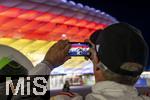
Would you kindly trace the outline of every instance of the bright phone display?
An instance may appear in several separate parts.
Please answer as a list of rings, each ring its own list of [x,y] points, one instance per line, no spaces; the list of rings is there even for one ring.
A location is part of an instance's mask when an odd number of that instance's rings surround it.
[[[69,56],[89,56],[90,54],[89,50],[90,48],[90,44],[86,42],[70,42],[71,44],[71,49],[69,51]]]

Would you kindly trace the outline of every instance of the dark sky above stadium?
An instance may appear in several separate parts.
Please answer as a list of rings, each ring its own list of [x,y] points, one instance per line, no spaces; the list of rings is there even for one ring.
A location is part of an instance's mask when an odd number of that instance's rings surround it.
[[[111,15],[116,18],[116,19],[120,21],[129,23],[129,24],[133,25],[141,30],[143,35],[147,42],[150,48],[150,24],[149,26],[150,22],[150,5],[148,1],[149,0],[116,0],[118,1],[114,0],[72,0],[77,3],[81,3],[85,5],[90,5],[88,6],[93,7],[97,9],[101,9],[100,10],[105,12]]]

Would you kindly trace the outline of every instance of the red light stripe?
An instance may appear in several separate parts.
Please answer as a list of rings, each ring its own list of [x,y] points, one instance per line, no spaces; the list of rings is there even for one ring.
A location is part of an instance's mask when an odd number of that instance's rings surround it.
[[[98,24],[94,22],[91,22],[86,20],[82,20],[75,18],[67,17],[62,15],[58,15],[50,13],[45,13],[33,10],[26,10],[18,8],[12,8],[0,6],[0,31],[7,33],[0,36],[16,38],[17,37],[31,39],[38,40],[36,39],[45,40],[50,40],[48,41],[54,40],[56,41],[62,38],[62,34],[66,33],[67,38],[72,40],[73,41],[83,41],[83,40],[88,38],[91,34],[91,33],[97,29],[102,29],[108,25],[100,24]],[[14,15],[11,14],[15,11]]]
[[[30,20],[33,19],[34,20],[43,14],[43,12],[41,12],[33,10],[25,10],[26,12],[20,14],[19,12],[17,13],[16,14],[16,15],[19,14],[17,17]],[[49,16],[55,16],[55,18],[51,20],[48,21],[63,23],[66,23],[64,22],[66,17],[61,15],[56,15],[51,13],[48,13]],[[11,14],[12,10],[13,9],[13,11],[16,9],[18,11],[22,10],[24,9],[17,8],[12,8],[10,9],[7,10],[9,11],[2,12],[1,11],[0,16],[1,14],[5,16],[11,17],[15,17]],[[74,23],[75,24],[69,23],[71,25],[79,26],[80,24],[77,25],[77,22],[76,24]],[[85,22],[87,22],[89,24],[93,22],[86,21],[86,19]],[[79,20],[77,19],[78,22],[83,21],[84,21],[84,20]],[[59,19],[60,17],[61,16],[61,20]],[[100,25],[98,24],[96,23],[96,25]],[[94,28],[96,27],[91,27]],[[68,17],[67,19],[69,19]],[[84,27],[86,27],[85,25]]]

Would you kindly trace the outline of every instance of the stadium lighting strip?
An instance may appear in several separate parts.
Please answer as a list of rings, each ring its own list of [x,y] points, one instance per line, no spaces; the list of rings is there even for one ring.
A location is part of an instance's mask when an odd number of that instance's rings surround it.
[[[86,20],[80,20],[76,18],[71,18],[61,15],[57,15],[50,13],[43,13],[36,11],[28,11],[18,8],[7,8],[3,6],[0,6],[0,31],[2,31],[0,37],[20,38],[23,38],[37,40],[48,40],[48,41],[52,40],[56,41],[60,39],[61,39],[64,34],[68,36],[66,37],[74,41],[83,41],[83,40],[88,38],[94,31],[98,29],[102,29],[108,25],[92,22],[90,22]],[[8,10],[3,10],[6,9]]]

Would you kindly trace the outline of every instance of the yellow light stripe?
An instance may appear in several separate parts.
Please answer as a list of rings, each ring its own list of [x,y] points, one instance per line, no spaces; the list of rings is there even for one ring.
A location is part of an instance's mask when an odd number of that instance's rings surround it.
[[[12,43],[16,41],[16,39],[6,38],[0,38],[0,44],[6,45],[10,45]]]
[[[51,46],[57,42],[55,41],[50,41],[36,40],[20,39],[3,38],[0,38],[0,44],[7,45],[12,47],[20,51],[28,57],[34,65],[35,65],[41,61],[44,57],[46,53]],[[82,66],[82,64],[85,60],[84,57],[72,57],[71,59],[66,62],[63,66],[66,68],[80,68],[85,66]]]
[[[17,50],[21,50],[32,42],[33,41],[25,39],[22,39],[18,40],[9,45],[10,46],[17,49]]]

